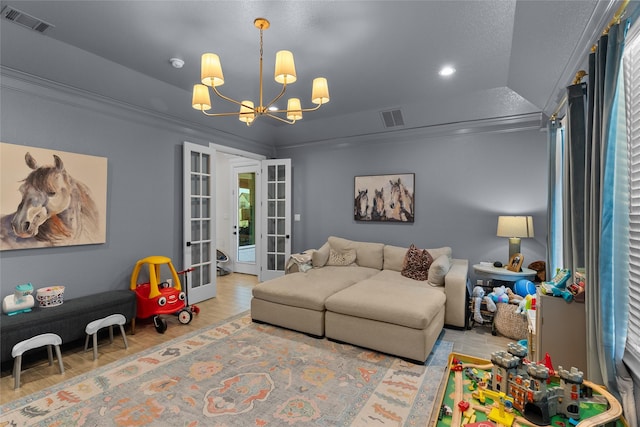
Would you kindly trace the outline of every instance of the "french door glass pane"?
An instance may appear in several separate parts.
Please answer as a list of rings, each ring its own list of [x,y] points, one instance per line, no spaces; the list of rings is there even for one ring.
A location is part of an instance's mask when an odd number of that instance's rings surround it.
[[[200,199],[198,198],[192,197],[191,200],[191,217],[194,218],[200,218]]]
[[[210,175],[210,156],[207,154],[202,154],[202,173],[206,175]]]
[[[206,195],[210,193],[210,180],[209,176],[203,176],[202,179],[202,193],[200,194],[204,194]]]
[[[191,172],[196,172],[196,173],[200,171],[200,153],[195,152],[191,152]]]
[[[191,223],[191,241],[196,241],[200,240],[200,236],[201,230],[200,221],[198,220],[192,220]]]

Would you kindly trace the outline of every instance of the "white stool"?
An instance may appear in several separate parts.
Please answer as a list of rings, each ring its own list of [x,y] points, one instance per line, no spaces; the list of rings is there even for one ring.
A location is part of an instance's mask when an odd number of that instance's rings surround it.
[[[109,330],[110,342],[113,343],[113,326],[118,324],[124,341],[125,349],[128,349],[128,345],[125,333],[124,326],[126,322],[125,316],[121,314],[115,314],[90,322],[86,327],[85,331],[87,335],[85,341],[85,353],[88,348],[89,337],[93,336],[93,360],[96,360],[98,356],[97,345],[97,332],[101,329],[108,326]]]
[[[60,373],[64,375],[64,368],[61,355],[60,346],[63,343],[61,337],[52,333],[45,333],[20,342],[12,347],[12,356],[14,359],[14,367],[13,371],[14,381],[14,389],[20,388],[20,381],[22,358],[23,353],[29,350],[42,347],[46,345],[48,353],[49,365],[53,364],[52,346],[55,346],[56,354],[59,365]]]

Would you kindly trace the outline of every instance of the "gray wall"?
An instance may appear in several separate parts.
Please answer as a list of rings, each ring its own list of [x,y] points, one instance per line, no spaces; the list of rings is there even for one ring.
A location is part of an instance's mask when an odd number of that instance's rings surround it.
[[[177,269],[182,269],[182,147],[184,140],[196,143],[209,144],[204,136],[171,123],[164,119],[89,98],[61,88],[46,87],[45,82],[31,82],[3,75],[0,124],[2,142],[105,157],[108,157],[107,244],[5,251],[0,252],[0,269],[1,297],[13,293],[16,285],[29,282],[36,288],[52,285],[66,285],[65,298],[71,298],[113,289],[128,289],[130,276],[136,261],[150,255],[169,255]],[[236,146],[235,148],[258,152],[258,146]],[[220,138],[214,138],[217,143],[224,143]]]
[[[469,259],[472,264],[482,260],[507,260],[507,240],[495,236],[498,213],[533,214],[537,237],[523,241],[525,263],[544,258],[546,197],[546,136],[537,129],[511,132],[475,132],[459,135],[454,131],[431,135],[393,133],[362,140],[358,138],[281,150],[277,156],[292,158],[294,195],[293,212],[301,214],[302,220],[293,224],[293,251],[320,246],[329,235],[408,246],[411,242],[423,247],[452,246],[455,257]],[[107,290],[127,288],[132,267],[138,259],[154,254],[170,256],[178,268],[182,268],[182,141],[205,144],[209,141],[268,156],[270,148],[203,134],[158,116],[134,110],[26,76],[4,75],[2,82],[0,140],[9,143],[108,157],[108,177],[107,244],[98,245],[6,251],[0,253],[0,296],[11,294],[17,284],[32,282],[35,288],[56,284],[66,286],[66,297],[71,298]],[[416,221],[412,224],[357,223],[353,221],[353,176],[406,172],[416,173]]]
[[[544,260],[546,248],[547,162],[546,133],[536,129],[509,132],[472,132],[457,136],[455,130],[445,135],[413,135],[400,139],[392,134],[367,140],[342,141],[338,144],[317,145],[312,148],[291,148],[278,151],[278,157],[291,157],[293,168],[293,212],[301,215],[301,221],[293,223],[293,252],[321,246],[330,235],[365,241],[383,242],[403,246],[413,243],[420,247],[452,246],[454,257],[468,259],[471,265],[483,261],[506,261],[508,257],[508,240],[496,236],[498,214],[533,215],[535,238],[522,240],[522,251],[525,257],[525,266],[535,260]],[[354,175],[415,173],[415,220],[414,224],[357,222],[353,220]]]

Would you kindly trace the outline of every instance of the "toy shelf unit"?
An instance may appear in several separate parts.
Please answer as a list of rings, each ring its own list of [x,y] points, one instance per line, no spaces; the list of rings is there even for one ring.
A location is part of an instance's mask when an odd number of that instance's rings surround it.
[[[543,294],[538,290],[537,297],[537,308],[535,318],[536,326],[534,330],[536,334],[533,338],[535,351],[537,358],[542,358],[547,353],[551,354],[554,365],[565,366],[574,366],[583,372],[585,376],[589,376],[586,357],[587,352],[586,339],[586,321],[585,304],[574,301],[569,303],[562,298]]]

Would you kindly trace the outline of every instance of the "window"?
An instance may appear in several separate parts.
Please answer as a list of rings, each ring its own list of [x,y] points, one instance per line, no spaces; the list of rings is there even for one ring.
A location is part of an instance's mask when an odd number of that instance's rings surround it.
[[[640,76],[640,29],[636,24],[627,38],[624,57],[625,97],[627,116],[627,124],[629,159],[630,210],[629,215],[629,267],[630,271],[629,294],[630,298],[629,305],[629,316],[627,342],[626,346],[627,354],[634,359],[635,364],[640,363]]]

